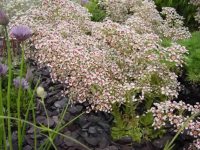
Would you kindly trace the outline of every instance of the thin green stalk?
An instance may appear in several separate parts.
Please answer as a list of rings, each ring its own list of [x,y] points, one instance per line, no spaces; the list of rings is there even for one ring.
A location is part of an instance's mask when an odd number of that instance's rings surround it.
[[[47,127],[50,128],[49,125],[49,118],[46,107],[44,102],[44,98],[43,97],[41,102],[44,108],[47,120]],[[48,133],[49,135],[50,137],[50,133]]]
[[[8,78],[7,93],[7,113],[8,117],[12,116],[11,115],[10,109],[11,97],[10,99],[11,93],[11,88],[12,72],[12,66],[11,53],[11,49],[10,42],[8,34],[7,28],[5,25],[5,29],[6,43],[7,50],[8,60],[8,67],[9,67],[8,71],[9,69],[8,74]],[[10,150],[12,150],[13,149],[12,142],[11,124],[11,122],[10,118],[8,118],[8,127],[7,125],[8,131],[8,138]]]
[[[36,133],[37,135],[36,131],[36,127],[34,127],[34,150],[37,150],[37,138]],[[35,109],[33,104],[35,103],[32,103],[33,107],[32,105],[32,110],[33,122],[35,126],[36,124],[35,113]]]
[[[22,77],[23,73],[24,61],[24,43],[22,43],[22,53],[21,57],[20,72],[20,83],[18,91],[17,104],[17,114],[19,121],[21,118],[21,108],[20,101],[22,93]],[[22,122],[18,121],[18,149],[21,150],[22,148],[22,138],[21,127],[21,123]]]
[[[34,89],[33,93],[32,94],[30,88],[28,91],[30,97],[31,95],[31,99],[29,103],[28,108],[25,115],[25,120],[28,120],[28,117],[30,109],[32,110],[33,122],[36,126],[35,113],[34,108],[35,110],[33,101],[37,86],[38,86],[39,82],[39,79]],[[37,150],[37,142],[36,133],[36,129],[34,126],[34,150]],[[26,126],[26,124],[23,124],[22,133],[22,142],[24,139],[25,132]]]
[[[73,122],[77,119],[84,114],[86,113],[84,112],[83,112],[77,116],[61,127],[56,128],[58,129],[53,129],[58,132],[59,132],[65,128],[67,126]],[[54,140],[57,135],[57,134],[52,133],[52,135],[51,139]],[[47,145],[47,149],[45,146],[46,150],[49,150],[51,145]],[[62,122],[62,121],[63,120],[59,121]],[[47,141],[48,143],[48,140]]]
[[[0,145],[1,143],[0,147],[4,148],[6,150],[6,139],[5,126],[4,119],[0,119]],[[0,76],[0,115],[4,116],[2,115],[4,115],[3,112],[3,105],[2,90],[2,79]]]
[[[41,98],[43,99],[39,102],[41,102],[43,107],[45,111],[45,113],[47,120],[47,127],[49,130],[49,119],[46,107],[45,108],[44,98]],[[50,132],[48,132],[49,138],[51,138],[51,136]],[[42,144],[43,145],[46,143]],[[41,146],[40,145],[40,147],[41,147]]]
[[[67,103],[67,105],[63,111],[62,111],[61,115],[61,119],[59,119],[58,123],[54,129],[56,131],[57,131],[58,127],[59,129],[62,124],[62,121],[66,113],[67,109],[69,105],[69,103]],[[46,150],[47,149],[51,146],[48,145],[48,139],[46,140],[45,141],[40,147],[40,150],[44,145]],[[52,135],[51,133],[50,137],[54,140],[54,139],[56,135]]]
[[[30,125],[39,129],[40,130],[47,131],[61,136],[74,142],[78,144],[87,150],[92,150],[86,146],[85,145],[81,143],[77,140],[64,134],[60,133],[49,128],[42,127],[35,125],[32,123],[28,121],[21,119],[20,120],[17,118],[5,116],[0,116],[0,119],[8,119],[17,121],[21,121],[22,122]]]
[[[51,137],[48,136],[44,134],[41,134],[46,137],[47,137],[54,149],[55,150],[57,150],[57,148],[54,143]]]
[[[69,105],[69,102],[68,102],[66,107],[65,108],[62,112],[61,114],[61,118],[59,119],[58,123],[55,128],[54,130],[57,131],[60,127],[62,124],[62,120],[63,120],[66,113],[67,109]],[[44,142],[43,146],[42,144],[40,148],[44,146],[45,144],[45,149],[49,150],[47,149],[51,146],[48,144],[48,139]],[[50,135],[50,136],[54,141],[54,139],[56,135]]]

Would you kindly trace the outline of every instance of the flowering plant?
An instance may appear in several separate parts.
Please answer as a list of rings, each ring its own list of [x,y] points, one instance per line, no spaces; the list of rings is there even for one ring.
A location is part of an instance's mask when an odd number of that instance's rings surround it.
[[[155,129],[159,129],[164,127],[166,126],[170,126],[172,127],[174,132],[177,132],[187,120],[189,117],[195,114],[196,117],[189,121],[187,125],[185,125],[184,130],[181,132],[187,134],[196,139],[198,140],[194,141],[195,146],[198,148],[200,147],[199,143],[200,131],[199,129],[200,125],[199,119],[200,111],[200,105],[198,101],[194,106],[187,104],[181,101],[177,102],[173,101],[165,101],[167,102],[155,103],[154,102],[154,107],[151,108],[150,112],[152,112],[154,117],[154,121],[153,125]]]
[[[160,28],[164,26],[162,18],[156,10],[153,2],[142,1],[133,2],[137,5],[130,5],[134,13],[131,20],[128,19],[125,24],[117,23],[109,20],[99,23],[90,21],[90,15],[85,8],[74,2],[70,1],[59,0],[54,2],[47,0],[43,0],[41,7],[34,7],[25,12],[21,17],[12,17],[11,26],[18,24],[27,24],[33,29],[34,33],[32,39],[32,43],[36,49],[33,57],[37,60],[41,66],[46,65],[51,68],[51,76],[54,81],[57,80],[69,85],[69,91],[62,91],[66,94],[69,94],[73,102],[81,102],[88,101],[91,105],[90,110],[111,111],[113,103],[117,102],[121,103],[125,102],[125,96],[128,91],[134,89],[138,92],[132,94],[132,100],[141,102],[146,97],[153,92],[156,97],[163,97],[171,99],[178,96],[179,83],[177,81],[177,75],[173,72],[169,66],[170,63],[177,67],[182,66],[184,55],[188,50],[174,42],[168,47],[163,47],[160,43],[162,42],[161,35],[153,30],[158,24]],[[146,21],[144,24],[148,29],[141,33],[138,32],[137,28],[132,26],[136,22],[135,17],[137,16]],[[151,17],[143,15],[146,10],[150,11]],[[166,37],[171,37],[175,40],[176,35],[171,35]],[[187,32],[182,36],[178,35],[178,37],[187,37]],[[141,97],[135,97],[139,92]],[[27,57],[30,57],[27,52]],[[124,5],[124,0],[122,4]]]

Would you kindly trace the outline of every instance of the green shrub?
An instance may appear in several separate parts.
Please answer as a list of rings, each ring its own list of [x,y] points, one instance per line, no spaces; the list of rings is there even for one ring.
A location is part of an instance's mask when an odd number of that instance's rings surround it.
[[[100,6],[98,2],[98,0],[91,0],[86,4],[85,5],[85,6],[92,15],[91,20],[94,21],[98,22],[103,20],[106,16],[106,11],[102,8]]]
[[[200,32],[195,32],[193,33],[191,38],[186,40],[181,40],[180,43],[181,44],[186,47],[189,51],[189,55],[187,56],[185,68],[186,68],[187,77],[189,81],[196,82],[200,82],[200,41],[199,43],[200,37]]]
[[[143,139],[148,141],[157,138],[162,137],[165,133],[165,129],[162,128],[158,130],[154,130],[153,125],[152,127],[153,121],[153,116],[151,112],[145,113],[145,112],[150,109],[153,103],[154,102],[158,102],[163,100],[166,98],[160,97],[155,97],[159,95],[156,95],[152,93],[148,95],[144,102],[141,102],[143,103],[137,101],[133,102],[132,100],[132,96],[136,94],[137,95],[141,95],[137,92],[139,91],[132,90],[126,94],[126,101],[127,102],[122,105],[121,105],[117,103],[113,104],[112,109],[113,107],[112,114],[114,117],[114,122],[112,126],[112,136],[114,140],[117,140],[127,136],[131,137],[133,141],[138,142],[140,143]],[[137,113],[140,112],[141,114]]]

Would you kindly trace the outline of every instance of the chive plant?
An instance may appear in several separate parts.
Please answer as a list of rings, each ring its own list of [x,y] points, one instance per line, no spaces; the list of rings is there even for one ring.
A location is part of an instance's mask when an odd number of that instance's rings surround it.
[[[39,79],[33,91],[29,85],[30,71],[27,70],[26,76],[24,79],[25,63],[25,57],[24,59],[25,51],[25,41],[31,37],[32,33],[29,27],[22,25],[16,26],[12,28],[10,34],[17,40],[21,47],[21,52],[20,71],[18,76],[13,79],[13,85],[12,80],[14,74],[12,62],[12,54],[11,43],[9,38],[8,29],[7,27],[9,22],[8,16],[0,9],[0,25],[2,25],[4,29],[5,36],[6,42],[7,57],[6,61],[7,65],[0,63],[0,149],[4,150],[8,149],[13,150],[12,139],[12,134],[11,125],[13,121],[17,122],[18,148],[20,150],[22,150],[23,141],[25,136],[26,124],[30,125],[34,127],[34,150],[37,150],[37,146],[36,128],[42,131],[47,131],[49,135],[45,135],[47,138],[43,145],[41,145],[39,149],[43,147],[47,150],[53,146],[56,150],[56,146],[53,142],[57,135],[62,136],[80,145],[86,149],[89,150],[89,148],[78,141],[72,138],[60,133],[60,131],[75,120],[80,117],[83,113],[79,115],[66,124],[62,126],[63,119],[67,111],[67,105],[61,114],[60,120],[58,124],[55,129],[50,129],[49,124],[49,119],[45,105],[44,100],[47,94],[42,87],[38,87]],[[44,125],[38,126],[36,125],[35,114],[35,110],[34,112],[35,107],[34,98],[36,94],[41,98],[41,102],[43,106],[46,113],[47,121],[47,127],[43,126]],[[11,104],[12,84],[16,90],[17,88],[17,97],[16,101],[17,107],[17,117],[11,116]],[[21,101],[23,101],[22,96],[24,91],[28,93],[30,100],[28,103],[28,107],[25,113],[24,120],[21,115],[22,111],[21,109],[22,105]],[[8,71],[8,78],[6,90],[2,89],[2,84],[3,78],[7,76]],[[4,106],[3,99],[3,92],[6,91],[6,100],[7,104],[8,105]],[[28,119],[31,110],[32,112],[33,123],[29,122]],[[7,120],[7,122],[4,121]],[[7,127],[7,133],[6,129]],[[7,143],[8,140],[8,145]]]

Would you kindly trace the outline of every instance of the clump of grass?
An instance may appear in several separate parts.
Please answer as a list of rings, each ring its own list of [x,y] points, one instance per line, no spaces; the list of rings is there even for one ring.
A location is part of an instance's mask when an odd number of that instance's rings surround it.
[[[192,33],[192,37],[189,39],[179,41],[180,44],[184,46],[189,50],[189,54],[186,58],[186,62],[185,69],[186,67],[187,78],[188,80],[193,82],[198,83],[200,82],[200,51],[200,41],[199,43],[200,37],[200,32],[198,31],[199,32],[194,32]]]

